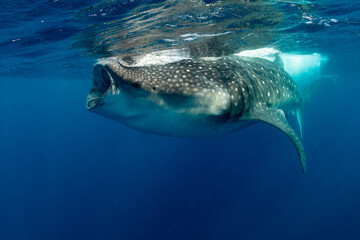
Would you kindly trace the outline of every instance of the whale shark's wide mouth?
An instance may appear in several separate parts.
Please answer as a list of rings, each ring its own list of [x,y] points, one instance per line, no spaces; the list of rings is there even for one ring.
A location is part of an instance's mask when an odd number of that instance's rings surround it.
[[[97,63],[94,67],[93,72],[93,86],[90,92],[87,97],[87,108],[90,110],[101,104],[103,98],[110,94],[115,95],[125,90],[129,91],[129,89],[137,89],[140,87],[138,83],[134,82],[126,81],[120,73],[124,72],[126,67],[122,66],[118,61],[111,59],[109,60],[102,60]]]
[[[90,92],[87,97],[87,107],[89,110],[97,106],[97,105],[101,100],[104,95],[108,92],[111,86],[112,81],[112,77],[108,71],[107,71],[105,66],[97,65],[95,65],[93,72],[94,77],[93,82],[93,86]]]

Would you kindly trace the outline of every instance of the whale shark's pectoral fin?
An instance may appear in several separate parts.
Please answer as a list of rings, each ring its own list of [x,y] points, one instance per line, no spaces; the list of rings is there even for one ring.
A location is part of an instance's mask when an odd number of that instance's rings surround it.
[[[294,145],[297,151],[302,169],[304,173],[306,170],[306,158],[304,149],[301,142],[299,138],[295,132],[288,123],[286,119],[283,111],[278,109],[272,109],[266,106],[255,106],[250,112],[250,119],[262,121],[271,125],[279,129],[288,136]]]

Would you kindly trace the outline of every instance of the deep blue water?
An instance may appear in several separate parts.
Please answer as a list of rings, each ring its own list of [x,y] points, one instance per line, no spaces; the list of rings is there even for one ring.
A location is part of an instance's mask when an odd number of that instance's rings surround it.
[[[253,12],[214,1],[198,1],[215,4],[215,8],[190,5],[175,17],[166,15],[180,4],[169,1],[111,1],[90,7],[99,1],[0,1],[0,97],[0,240],[127,239],[153,240],[175,239],[360,239],[360,100],[360,5],[351,0],[306,2],[272,2],[283,17],[270,19],[251,16],[252,28],[244,29],[239,20],[238,11],[247,16]],[[324,80],[307,107],[303,126],[304,134],[303,143],[307,154],[308,170],[306,174],[301,173],[296,152],[287,137],[277,130],[264,124],[259,124],[231,134],[205,139],[178,139],[151,135],[135,131],[121,124],[86,111],[85,100],[92,83],[92,68],[95,58],[196,45],[195,55],[215,55],[259,47],[272,46],[285,52],[309,53],[316,52],[326,55],[329,59],[322,69]],[[231,33],[215,41],[215,47],[205,48],[203,39],[187,40],[180,37],[186,33],[207,33],[209,23],[221,25]],[[151,33],[172,38],[170,42],[148,37]],[[150,10],[160,8],[168,3],[163,13],[165,17],[158,16]],[[213,27],[211,34],[219,33],[219,29]]]

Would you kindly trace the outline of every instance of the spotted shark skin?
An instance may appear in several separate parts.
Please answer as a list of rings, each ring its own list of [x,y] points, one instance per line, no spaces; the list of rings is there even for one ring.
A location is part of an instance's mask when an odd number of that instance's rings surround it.
[[[260,121],[267,123],[279,129],[289,137],[297,150],[303,172],[306,172],[306,158],[304,149],[298,136],[286,120],[285,113],[302,108],[302,100],[296,85],[288,74],[279,63],[260,58],[231,55],[226,57],[212,58],[187,59],[161,64],[150,64],[146,66],[130,66],[118,59],[111,58],[99,61],[94,67],[94,79],[93,86],[87,98],[87,108],[91,111],[120,122],[140,131],[169,136],[180,137],[204,137],[218,135],[238,130]]]

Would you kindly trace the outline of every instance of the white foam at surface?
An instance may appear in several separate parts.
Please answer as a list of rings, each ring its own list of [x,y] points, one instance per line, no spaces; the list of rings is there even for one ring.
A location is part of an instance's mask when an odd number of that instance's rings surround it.
[[[276,57],[277,54],[281,53],[281,52],[273,48],[259,48],[261,49],[248,50],[242,51],[234,55],[245,57],[255,57],[262,58],[266,59],[270,61],[274,61]]]
[[[327,58],[317,53],[309,54],[297,54],[283,53],[273,48],[259,48],[261,49],[247,50],[234,55],[245,57],[256,57],[266,59],[270,61],[275,61],[276,57],[279,56],[284,64],[284,70],[290,74],[293,79],[298,85],[301,88],[309,84],[314,81],[318,80],[321,76],[321,66],[323,62],[327,61]]]
[[[307,55],[285,54],[281,53],[280,56],[284,64],[284,68],[291,76],[298,75],[304,73],[315,72],[320,70],[321,63],[325,60],[321,55],[316,53]]]
[[[281,53],[280,56],[284,64],[284,68],[290,75],[300,88],[302,88],[310,84],[315,81],[319,80],[321,76],[321,67],[322,63],[326,62],[327,58],[317,53],[303,55],[297,54],[287,54]]]

